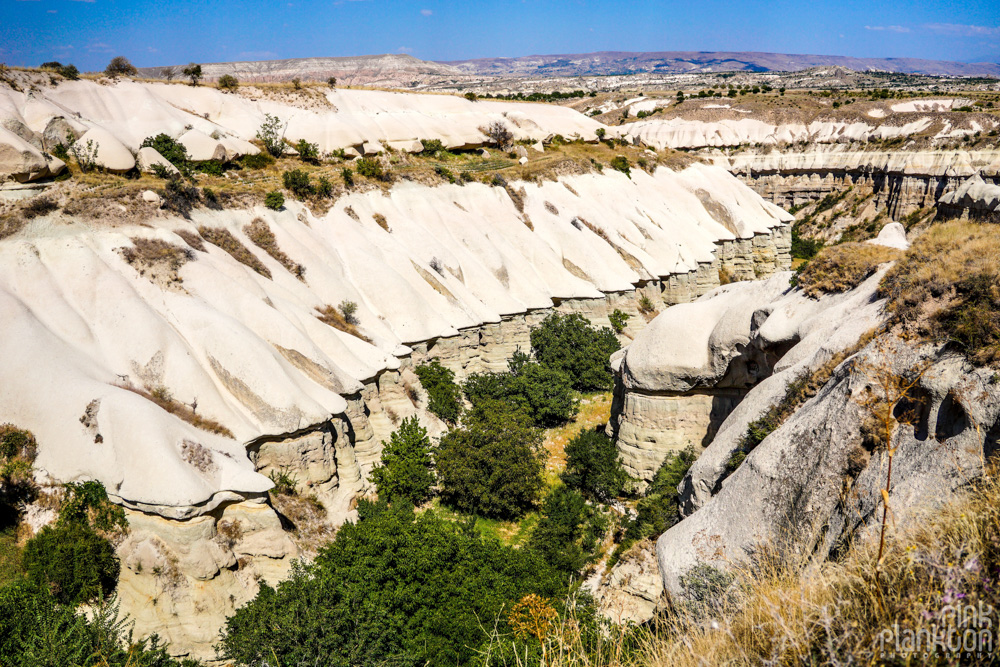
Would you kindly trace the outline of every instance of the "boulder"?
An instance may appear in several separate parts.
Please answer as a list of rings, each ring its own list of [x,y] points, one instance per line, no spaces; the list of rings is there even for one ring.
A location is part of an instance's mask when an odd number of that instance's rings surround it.
[[[481,157],[485,158],[489,158],[490,154],[488,150],[484,148],[480,150],[480,153]]]
[[[244,155],[255,155],[260,153],[260,149],[250,142],[234,137],[224,136],[218,140],[226,150],[228,161]]]
[[[205,133],[192,129],[179,136],[177,141],[184,145],[193,161],[201,161],[216,160],[224,163],[229,158],[226,148],[221,141],[213,138]]]
[[[137,159],[139,169],[144,172],[153,172],[153,165],[159,165],[167,170],[170,174],[180,174],[179,170],[171,163],[167,160],[153,147],[147,146],[139,149]]]
[[[50,172],[49,163],[38,149],[15,134],[4,128],[0,128],[0,180],[11,178],[22,183],[47,176]]]
[[[50,152],[60,144],[68,145],[80,137],[82,133],[64,117],[53,117],[47,124],[42,134],[42,143],[45,150]]]
[[[379,154],[385,150],[383,146],[377,141],[367,142],[363,143],[361,152],[365,156],[370,156]]]
[[[161,200],[160,196],[157,193],[150,190],[145,190],[142,194],[142,199],[146,202],[158,205],[160,204]]]
[[[423,150],[423,143],[418,140],[409,140],[405,141],[391,141],[387,142],[389,147],[396,151],[414,154],[419,153]]]
[[[898,222],[893,222],[885,225],[881,230],[876,238],[868,240],[867,243],[902,250],[907,250],[910,245],[906,236],[906,231],[903,225]]]
[[[33,132],[28,126],[16,118],[8,117],[0,118],[0,126],[15,134],[27,143],[39,150],[43,150],[43,145],[40,137]]]
[[[518,164],[524,165],[528,163],[528,158],[526,157],[521,157],[518,162],[520,163]]]
[[[92,149],[95,164],[111,172],[120,173],[127,172],[135,167],[135,159],[130,151],[113,135],[105,129],[98,127],[94,127],[82,135],[73,146],[81,155]]]
[[[540,153],[544,153],[544,147],[542,143],[540,142],[535,142],[535,143],[531,145],[531,148]]]
[[[528,155],[527,150],[524,146],[519,145],[514,148],[515,155],[519,158],[527,158]]]
[[[344,154],[346,158],[351,159],[361,157],[361,153],[357,149],[353,147],[348,147],[343,149],[344,150]]]

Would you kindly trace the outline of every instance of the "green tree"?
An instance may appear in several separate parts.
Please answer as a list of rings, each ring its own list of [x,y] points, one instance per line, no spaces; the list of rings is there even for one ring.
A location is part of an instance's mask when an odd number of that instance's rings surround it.
[[[530,338],[534,356],[541,364],[562,372],[570,378],[574,388],[580,391],[603,390],[611,389],[613,382],[608,358],[621,347],[614,333],[608,328],[595,329],[585,318],[578,314],[563,315],[555,313],[546,318],[539,326],[531,331]]]
[[[307,162],[313,163],[318,162],[319,156],[319,148],[317,143],[311,143],[304,139],[300,139],[295,146],[301,160]]]
[[[435,453],[435,460],[443,489],[442,496],[446,503],[463,512],[498,518],[511,518],[519,516],[535,505],[543,486],[542,436],[527,413],[505,403],[484,399],[468,412],[461,428],[453,429],[443,436]]]
[[[579,490],[590,498],[605,502],[622,494],[628,481],[628,476],[622,467],[613,441],[602,432],[594,430],[584,430],[571,439],[565,448],[567,458],[566,469],[562,476],[563,482],[568,486]]]
[[[224,74],[217,80],[217,85],[220,89],[234,91],[238,89],[239,85],[239,80],[234,76],[230,74]]]
[[[544,501],[539,522],[532,532],[528,546],[556,569],[564,573],[577,573],[592,559],[595,550],[608,526],[607,520],[593,507],[587,504],[583,496],[579,491],[560,485],[553,489]]]
[[[453,424],[457,422],[460,416],[462,407],[461,400],[461,389],[454,379],[454,372],[440,364],[439,360],[435,359],[430,362],[421,364],[415,368],[415,372],[428,396],[428,409],[434,414],[444,421]]]
[[[283,194],[279,191],[271,191],[266,194],[264,204],[268,208],[274,210],[279,210],[284,206],[285,200]]]
[[[498,541],[481,539],[464,526],[439,518],[432,510],[416,516],[411,507],[366,503],[361,521],[343,526],[332,543],[323,548],[312,564],[294,566],[291,577],[274,588],[263,585],[255,599],[228,619],[219,648],[220,656],[239,665],[256,665],[275,656],[282,665],[319,664],[341,667],[388,665],[399,666],[472,664],[487,639],[494,619],[500,618],[500,632],[505,632],[503,611],[529,592],[552,598],[566,591],[559,578],[534,552],[502,546]]]
[[[110,61],[105,70],[105,74],[112,78],[117,78],[121,76],[136,76],[138,73],[137,69],[130,63],[128,59],[123,56],[116,56]]]
[[[504,373],[489,372],[470,375],[463,386],[464,394],[474,406],[484,401],[496,401],[505,403],[525,412],[530,416],[535,425],[547,427],[565,423],[577,413],[578,403],[573,394],[571,382],[567,375],[559,370],[535,362],[518,350],[508,362],[508,371]]]
[[[264,145],[266,151],[274,157],[279,158],[284,154],[284,131],[288,124],[282,124],[281,120],[276,116],[265,113],[265,119],[258,131],[256,135],[257,139]]]
[[[37,585],[51,589],[59,603],[73,605],[95,599],[101,599],[110,594],[117,584],[120,566],[111,544],[99,535],[87,524],[78,520],[45,527],[26,544],[23,557],[24,566],[29,579]]]
[[[380,497],[392,502],[403,500],[417,506],[430,497],[434,479],[432,472],[433,463],[430,452],[431,446],[426,429],[421,426],[416,416],[403,420],[398,428],[391,434],[389,442],[385,443],[381,458],[381,464],[372,471],[372,477]]]
[[[192,86],[197,86],[203,75],[202,68],[200,64],[191,63],[182,69],[182,74],[190,79]]]
[[[284,187],[300,197],[305,197],[313,194],[314,190],[312,183],[311,185],[309,174],[303,170],[295,169],[283,173],[283,181]]]

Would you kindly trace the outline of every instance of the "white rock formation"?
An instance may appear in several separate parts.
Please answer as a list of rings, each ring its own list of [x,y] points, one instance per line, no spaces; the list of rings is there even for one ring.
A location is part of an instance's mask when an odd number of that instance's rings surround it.
[[[95,165],[114,173],[124,173],[135,167],[135,159],[130,151],[110,132],[100,127],[93,127],[81,136],[73,146],[70,152],[77,152],[77,160],[82,156],[84,160],[92,159]]]
[[[179,170],[174,165],[168,161],[154,148],[147,146],[139,149],[137,156],[137,162],[140,170],[151,173],[155,164],[167,170],[168,173],[175,174],[179,174]]]

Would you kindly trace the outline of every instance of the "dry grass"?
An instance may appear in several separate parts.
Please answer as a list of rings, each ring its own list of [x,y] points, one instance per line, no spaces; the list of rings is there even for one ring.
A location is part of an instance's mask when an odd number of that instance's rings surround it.
[[[161,408],[197,428],[233,439],[235,438],[230,430],[218,422],[198,414],[195,408],[174,399],[168,390],[163,387],[155,387],[150,390],[136,387],[130,383],[119,383],[115,385],[139,395],[154,403]]]
[[[175,272],[188,261],[194,258],[191,250],[174,245],[160,239],[153,238],[131,237],[133,247],[122,248],[122,256],[129,264],[135,267],[142,267],[165,266]]]
[[[12,236],[20,231],[26,225],[27,221],[18,211],[0,216],[0,240]]]
[[[274,235],[265,221],[260,217],[253,219],[250,224],[244,227],[243,231],[253,243],[265,251],[298,279],[304,282],[305,268],[300,264],[293,262],[278,246]]]
[[[914,243],[902,259],[886,276],[880,288],[881,295],[889,298],[888,309],[906,332],[927,339],[950,342],[960,348],[974,364],[1000,364],[1000,229],[997,225],[958,221],[953,221],[933,226]]]
[[[203,238],[196,232],[192,232],[187,230],[175,230],[175,233],[183,239],[189,246],[195,250],[203,252],[206,251]]]
[[[291,525],[290,534],[294,543],[299,547],[305,558],[310,559],[315,557],[321,547],[335,538],[336,530],[328,520],[327,513],[321,502],[313,495],[304,496],[296,494],[276,493],[272,491],[270,495],[272,505]]]
[[[344,315],[339,309],[327,304],[321,308],[317,308],[318,313],[316,317],[326,324],[336,329],[349,334],[371,344],[372,340],[360,332],[356,325],[348,321]]]
[[[236,260],[252,269],[259,274],[267,278],[271,278],[271,272],[259,259],[226,229],[222,228],[212,228],[201,226],[197,229],[202,238],[225,251]]]
[[[797,277],[797,284],[807,296],[817,298],[823,294],[844,292],[856,287],[873,274],[881,264],[899,259],[903,255],[900,251],[883,246],[863,243],[845,243],[824,249],[805,265]]]
[[[612,392],[608,392],[600,394],[596,394],[580,401],[579,410],[573,421],[558,427],[546,430],[543,446],[547,453],[546,470],[547,474],[557,479],[559,473],[565,470],[566,461],[565,446],[571,439],[584,430],[592,429],[609,421],[611,412]]]

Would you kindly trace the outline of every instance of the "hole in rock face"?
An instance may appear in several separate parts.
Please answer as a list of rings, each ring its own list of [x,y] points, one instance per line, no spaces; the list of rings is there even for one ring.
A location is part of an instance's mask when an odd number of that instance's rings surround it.
[[[939,407],[936,423],[935,438],[940,441],[960,435],[969,425],[969,420],[964,408],[950,391]]]
[[[915,439],[919,441],[925,441],[929,433],[929,426],[930,394],[920,386],[913,388],[908,396],[897,403],[893,412],[895,419],[902,424],[909,424],[913,426]]]

